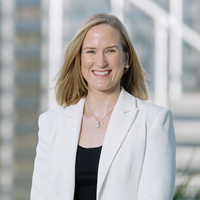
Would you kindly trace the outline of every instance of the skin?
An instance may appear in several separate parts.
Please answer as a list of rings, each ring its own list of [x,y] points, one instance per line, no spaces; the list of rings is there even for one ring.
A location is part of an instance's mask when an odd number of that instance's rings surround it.
[[[129,54],[124,52],[121,44],[119,31],[106,24],[102,24],[92,27],[87,33],[83,42],[81,56],[81,70],[84,77],[88,84],[88,94],[86,99],[92,111],[98,120],[101,120],[106,114],[107,116],[100,122],[101,126],[98,130],[96,127],[97,121],[91,112],[89,108],[86,103],[85,103],[82,121],[82,125],[79,140],[79,145],[87,148],[101,146],[103,142],[112,111],[109,115],[107,115],[114,107],[118,99],[120,92],[120,81],[123,74],[125,66],[128,64],[129,58]],[[108,74],[103,75],[95,74],[99,72],[108,72]]]

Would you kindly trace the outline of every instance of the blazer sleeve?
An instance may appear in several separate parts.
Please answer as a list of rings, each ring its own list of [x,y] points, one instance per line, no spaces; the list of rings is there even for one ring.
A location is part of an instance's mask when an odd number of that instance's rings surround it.
[[[33,200],[59,200],[54,184],[52,179],[51,166],[50,159],[48,151],[48,147],[47,138],[45,134],[45,130],[42,124],[42,116],[44,115],[40,115],[39,120],[39,130],[38,135],[39,139],[36,150],[36,156],[34,164],[34,168],[32,180],[31,195],[30,199]]]
[[[142,172],[138,189],[138,200],[172,200],[173,198],[176,164],[175,165],[176,144],[173,123],[173,119],[171,111],[168,109],[162,109],[157,116],[151,126],[149,131],[147,132],[145,157],[144,160]]]

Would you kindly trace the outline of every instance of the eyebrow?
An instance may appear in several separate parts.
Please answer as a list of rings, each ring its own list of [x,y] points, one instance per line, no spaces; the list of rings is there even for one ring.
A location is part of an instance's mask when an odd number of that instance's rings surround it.
[[[114,46],[109,46],[104,49],[113,48],[114,48],[114,47],[118,49],[120,48],[116,45],[112,45]],[[82,50],[91,49],[97,49],[94,47],[86,47]]]

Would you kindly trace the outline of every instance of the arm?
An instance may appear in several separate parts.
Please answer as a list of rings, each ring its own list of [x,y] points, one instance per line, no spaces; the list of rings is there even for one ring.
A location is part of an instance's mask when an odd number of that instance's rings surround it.
[[[34,166],[34,170],[33,174],[31,191],[31,195],[30,199],[33,200],[58,200],[57,191],[56,193],[55,187],[53,183],[51,170],[51,166],[49,157],[47,139],[45,133],[44,127],[42,125],[42,114],[39,118],[39,133],[38,131],[39,140],[36,151],[36,156]]]
[[[151,126],[149,131],[147,132],[146,145],[146,149],[142,172],[138,190],[138,200],[172,200],[173,196],[174,189],[175,175],[175,162],[176,146],[172,115],[170,110],[166,109],[162,109],[157,116]]]

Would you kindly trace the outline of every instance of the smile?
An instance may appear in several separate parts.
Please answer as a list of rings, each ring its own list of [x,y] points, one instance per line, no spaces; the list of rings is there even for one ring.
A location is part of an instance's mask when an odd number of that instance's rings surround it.
[[[110,73],[112,71],[110,70],[106,71],[101,71],[103,72],[97,71],[93,71],[94,74],[99,75],[106,75]]]

